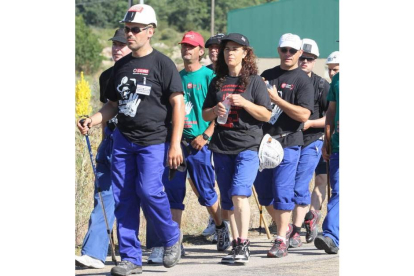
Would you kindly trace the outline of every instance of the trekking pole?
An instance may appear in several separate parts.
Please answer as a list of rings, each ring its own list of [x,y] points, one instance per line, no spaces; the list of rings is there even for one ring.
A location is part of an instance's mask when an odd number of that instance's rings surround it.
[[[112,260],[115,264],[116,265],[118,264],[115,255],[114,245],[112,240],[111,237],[111,233],[108,222],[105,209],[104,204],[101,193],[100,187],[98,182],[98,195],[100,200],[103,213],[107,232],[110,243]],[[88,134],[88,132],[85,136],[86,141],[89,152],[92,167],[95,178],[95,182],[96,180],[96,169],[94,164],[92,151]],[[85,119],[84,120],[83,118],[80,122],[82,126]]]
[[[252,186],[252,189],[255,200],[257,205],[259,209],[260,217],[260,221],[262,221],[264,225],[264,226],[267,236],[268,239],[271,239],[270,230],[269,232],[268,226],[263,216],[262,210],[262,206],[259,203],[256,191],[254,186]]]
[[[331,154],[331,148],[330,139],[331,141],[330,125],[326,125],[325,130],[325,136],[327,148],[326,150],[329,155]],[[330,164],[330,160],[328,160],[326,161],[327,179],[327,187],[328,203],[331,197],[331,193],[330,176],[330,170],[329,172]]]

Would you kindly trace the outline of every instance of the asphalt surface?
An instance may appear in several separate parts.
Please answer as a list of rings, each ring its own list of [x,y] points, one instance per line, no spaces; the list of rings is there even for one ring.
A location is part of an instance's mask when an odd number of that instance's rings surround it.
[[[228,265],[220,263],[221,258],[228,253],[216,252],[216,245],[212,244],[194,245],[185,245],[186,254],[176,266],[168,269],[160,265],[148,265],[146,262],[150,252],[149,250],[143,250],[143,275],[150,275],[198,275],[258,275],[295,276],[321,275],[326,276],[335,276],[339,275],[339,254],[335,255],[326,254],[323,250],[317,250],[313,244],[306,244],[302,235],[303,246],[296,248],[290,248],[288,256],[281,258],[267,258],[266,255],[271,246],[270,240],[263,234],[259,236],[250,237],[251,244],[250,248],[251,252],[251,256],[248,263],[244,265],[240,265],[236,264]],[[111,275],[110,271],[114,264],[108,255],[105,268],[101,269],[88,269],[75,267],[75,275],[91,275],[96,276]],[[120,260],[119,254],[116,260]]]

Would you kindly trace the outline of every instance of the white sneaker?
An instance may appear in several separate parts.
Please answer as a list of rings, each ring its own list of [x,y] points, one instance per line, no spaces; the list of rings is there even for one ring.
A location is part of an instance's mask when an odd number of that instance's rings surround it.
[[[150,255],[147,261],[148,264],[162,264],[163,262],[164,247],[153,247]]]
[[[77,256],[75,254],[75,265],[78,266],[83,267],[100,269],[105,267],[105,265],[101,260],[91,257],[87,255]]]
[[[206,228],[202,233],[202,235],[208,237],[206,236],[210,236],[214,234],[215,234],[215,224],[213,219],[210,215],[209,219],[208,224]]]

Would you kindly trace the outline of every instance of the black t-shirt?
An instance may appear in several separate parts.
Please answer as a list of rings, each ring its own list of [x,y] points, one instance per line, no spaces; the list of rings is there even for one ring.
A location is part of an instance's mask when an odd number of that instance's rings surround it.
[[[213,64],[212,62],[211,64],[206,66],[208,68],[214,71]]]
[[[105,95],[110,101],[118,101],[118,128],[130,141],[139,145],[144,146],[160,144],[170,140],[171,128],[172,108],[169,102],[169,98],[172,93],[183,91],[180,77],[175,65],[168,57],[154,49],[150,54],[139,58],[132,57],[131,53],[115,63],[111,77],[106,90]],[[144,94],[149,92],[149,96]]]
[[[113,66],[102,72],[99,78],[100,94],[100,100],[102,103],[106,103],[107,101],[107,99],[105,95],[105,91],[109,80],[112,73],[113,67]]]
[[[214,152],[229,154],[237,154],[245,150],[258,150],[263,134],[262,128],[263,122],[256,119],[247,112],[243,107],[231,106],[230,112],[226,124],[217,124],[214,131],[212,138],[209,145],[209,149]],[[271,102],[265,85],[262,79],[257,74],[250,77],[249,83],[245,89],[238,84],[238,77],[233,77],[227,76],[219,92],[215,86],[216,77],[211,81],[207,95],[202,109],[211,108],[224,100],[228,94],[239,94],[244,98],[258,105],[264,106],[271,111]]]
[[[329,91],[330,85],[326,80],[316,74],[312,72],[310,78],[313,85],[314,91],[314,113],[310,116],[309,120],[315,120],[323,117],[327,109],[328,105],[327,96]],[[303,132],[304,147],[315,141],[321,137],[324,133],[324,128],[310,128]],[[320,87],[320,81],[323,80],[322,90]]]
[[[266,70],[260,75],[272,85],[275,85],[279,94],[282,93],[282,99],[292,104],[297,105],[310,110],[313,114],[314,98],[314,92],[312,84],[307,74],[298,67],[297,69],[287,71],[280,68],[280,66],[276,66],[276,67]],[[270,134],[271,136],[275,136],[279,134],[292,133],[282,138],[277,138],[283,147],[283,148],[292,146],[303,145],[303,135],[301,131],[303,127],[303,123],[290,118],[284,111],[273,125],[267,122],[263,127],[264,132]]]

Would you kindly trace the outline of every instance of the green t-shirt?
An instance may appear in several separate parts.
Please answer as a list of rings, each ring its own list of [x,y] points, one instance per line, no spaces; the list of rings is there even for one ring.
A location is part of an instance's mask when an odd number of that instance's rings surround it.
[[[331,148],[333,153],[339,153],[339,125],[338,127],[339,121],[339,73],[338,73],[333,77],[329,92],[327,100],[331,102],[336,102],[336,110],[334,122],[335,122],[335,129],[331,138]]]
[[[203,120],[202,115],[202,107],[207,94],[208,88],[211,81],[215,76],[214,72],[203,65],[200,69],[194,72],[186,72],[184,68],[180,73],[183,85],[185,106],[185,120],[183,136],[188,139],[193,139],[204,132],[208,127],[210,123]]]

